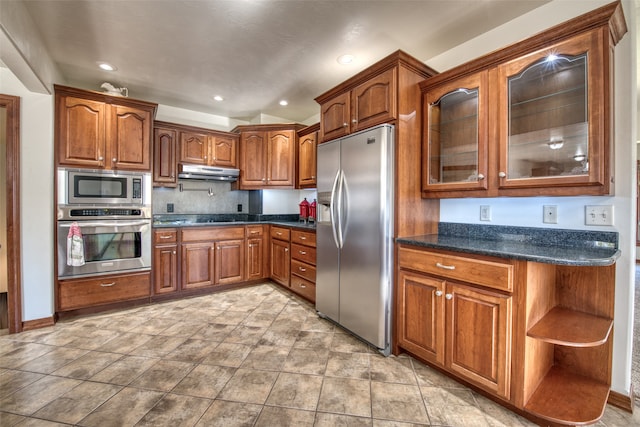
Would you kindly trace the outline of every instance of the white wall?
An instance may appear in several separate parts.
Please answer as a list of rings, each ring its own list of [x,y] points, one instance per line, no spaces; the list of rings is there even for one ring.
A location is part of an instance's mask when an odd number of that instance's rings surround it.
[[[615,78],[615,197],[545,197],[442,200],[440,204],[440,220],[444,222],[475,223],[488,223],[479,221],[480,205],[491,205],[493,220],[487,224],[613,231],[618,231],[622,255],[616,265],[616,288],[612,390],[629,395],[632,350],[635,250],[635,211],[636,113],[636,44],[635,7],[631,0],[622,1],[629,31],[616,47]],[[555,0],[535,10],[425,62],[438,70],[445,70],[525,38],[552,26],[609,3],[609,0],[595,0],[571,1]],[[584,225],[584,205],[614,205],[614,227],[594,227]],[[542,207],[546,204],[558,205],[558,225],[542,224]]]
[[[47,318],[54,313],[53,276],[53,250],[55,246],[53,239],[53,222],[54,218],[53,205],[53,103],[52,96],[34,93],[27,90],[8,68],[0,67],[0,93],[20,97],[20,114],[21,118],[20,129],[20,182],[21,237],[22,285],[22,311],[23,321]]]

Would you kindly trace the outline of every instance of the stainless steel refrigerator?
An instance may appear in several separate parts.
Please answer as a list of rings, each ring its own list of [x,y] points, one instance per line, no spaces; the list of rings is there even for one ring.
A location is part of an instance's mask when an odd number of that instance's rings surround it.
[[[394,146],[393,142],[394,126],[385,124],[338,139],[317,145],[317,189],[318,193],[316,307],[319,315],[330,319],[377,348],[385,355],[390,354],[391,336],[391,308],[393,275]]]

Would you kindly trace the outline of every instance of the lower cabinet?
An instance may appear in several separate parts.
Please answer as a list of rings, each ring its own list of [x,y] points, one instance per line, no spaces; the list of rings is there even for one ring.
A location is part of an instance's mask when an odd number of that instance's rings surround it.
[[[502,398],[510,399],[511,344],[512,327],[512,293],[460,281],[448,277],[448,272],[468,269],[503,268],[508,272],[513,266],[489,261],[451,256],[400,247],[399,260],[397,305],[398,315],[398,346],[429,362],[433,363]],[[433,265],[441,270],[438,275],[428,272]],[[501,289],[511,289],[511,283],[503,283]]]
[[[153,250],[153,293],[156,295],[176,292],[178,289],[178,256],[177,229],[164,229],[154,231],[153,238],[154,245]]]
[[[268,277],[268,271],[269,269],[267,264],[268,256],[266,240],[267,234],[264,229],[269,229],[267,225],[251,225],[247,227],[246,256],[245,260],[246,270],[246,280],[256,280]]]
[[[88,278],[62,280],[58,281],[58,311],[64,311],[97,306],[107,304],[150,297],[150,279],[151,273],[148,271],[139,273],[110,275]]]
[[[290,236],[290,230],[286,228],[271,226],[270,258],[271,262],[270,275],[271,279],[280,284],[289,288],[290,278],[290,244],[289,240]]]
[[[236,283],[244,280],[244,264],[245,250],[244,239],[240,240],[228,240],[215,243],[215,284],[219,285]]]
[[[271,259],[270,278],[274,281],[286,287],[290,290],[312,302],[315,302],[316,258],[316,236],[315,232],[276,226],[272,226],[270,235],[271,239],[270,244]]]

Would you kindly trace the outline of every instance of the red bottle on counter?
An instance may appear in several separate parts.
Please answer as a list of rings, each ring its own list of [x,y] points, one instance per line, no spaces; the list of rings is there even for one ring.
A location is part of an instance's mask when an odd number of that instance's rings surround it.
[[[299,214],[301,220],[306,220],[309,216],[309,202],[308,202],[305,197],[304,200],[299,204],[299,208],[300,212]]]
[[[309,220],[317,221],[317,202],[315,198],[314,200],[309,206]]]

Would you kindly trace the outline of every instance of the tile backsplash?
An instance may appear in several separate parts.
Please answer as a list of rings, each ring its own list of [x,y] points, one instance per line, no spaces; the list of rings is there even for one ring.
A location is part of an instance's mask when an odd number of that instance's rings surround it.
[[[191,180],[181,181],[183,192],[178,188],[153,188],[152,210],[154,214],[167,213],[167,203],[174,203],[174,213],[189,214],[199,214],[210,213],[214,214],[225,213],[237,213],[237,205],[242,204],[242,213],[248,213],[249,197],[248,192],[240,190],[231,190],[231,184],[226,182],[206,181]]]

